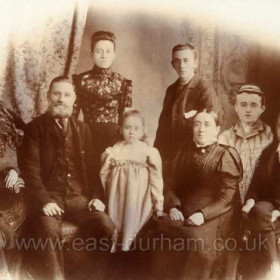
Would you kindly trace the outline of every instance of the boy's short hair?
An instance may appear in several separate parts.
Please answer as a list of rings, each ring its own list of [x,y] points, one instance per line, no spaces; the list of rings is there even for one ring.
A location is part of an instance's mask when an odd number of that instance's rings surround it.
[[[237,95],[245,93],[250,94],[255,94],[261,97],[261,105],[264,106],[265,106],[265,97],[263,92],[259,86],[254,85],[250,84],[245,84],[247,85],[243,85],[237,90],[235,98],[235,105],[236,103],[236,99]]]
[[[178,44],[173,47],[172,51],[172,55],[176,52],[181,50],[185,50],[187,49],[192,50],[194,54],[194,58],[197,59],[198,57],[198,56],[197,52],[195,48],[192,44],[188,43],[184,44]]]
[[[57,76],[59,77],[55,77],[51,82],[49,86],[48,93],[50,92],[52,87],[54,83],[62,82],[66,82],[71,84],[73,87],[75,92],[75,86],[71,77],[65,76]]]
[[[92,53],[96,43],[101,40],[107,40],[112,42],[114,46],[114,50],[115,49],[116,43],[115,44],[116,38],[114,34],[114,33],[107,31],[98,31],[94,33],[93,32],[91,39],[91,51]]]

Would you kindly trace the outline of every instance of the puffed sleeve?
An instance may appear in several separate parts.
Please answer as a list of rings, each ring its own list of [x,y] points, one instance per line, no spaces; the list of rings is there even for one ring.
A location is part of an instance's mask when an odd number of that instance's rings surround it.
[[[107,181],[111,168],[111,161],[113,157],[113,148],[111,147],[109,147],[102,153],[101,158],[101,165],[100,176],[101,182],[105,192],[106,192],[106,189]]]
[[[223,133],[221,133],[218,139],[218,143],[224,145],[229,145],[229,143],[226,132],[225,130]]]
[[[122,83],[121,90],[121,96],[119,110],[119,124],[122,116],[126,107],[132,107],[132,81],[130,80],[125,79]]]
[[[125,80],[125,82],[124,82],[122,87],[122,91],[124,94],[123,104],[123,108],[130,107],[132,106],[132,81],[130,80]]]
[[[203,214],[205,220],[209,220],[214,218],[230,210],[232,206],[235,199],[240,200],[239,187],[239,183],[242,179],[242,164],[237,151],[232,148],[228,147],[227,150],[225,149],[221,157],[215,174],[217,187],[216,189],[218,194],[216,200],[200,210]]]
[[[160,155],[157,149],[149,147],[148,158],[147,163],[148,161],[149,179],[149,184],[151,191],[153,206],[154,211],[163,211],[163,204],[164,200],[163,193],[163,188],[162,167],[162,163]]]

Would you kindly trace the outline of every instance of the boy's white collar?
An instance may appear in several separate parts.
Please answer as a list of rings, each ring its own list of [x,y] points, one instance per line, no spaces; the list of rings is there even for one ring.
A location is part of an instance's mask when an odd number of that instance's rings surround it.
[[[182,78],[179,78],[180,84],[183,85],[188,84],[192,79],[195,75],[195,71],[192,76],[186,81],[183,82],[181,79]]]

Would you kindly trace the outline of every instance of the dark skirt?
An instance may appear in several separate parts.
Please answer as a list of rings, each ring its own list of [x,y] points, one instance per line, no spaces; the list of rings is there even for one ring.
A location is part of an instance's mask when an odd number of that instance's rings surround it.
[[[226,213],[221,215],[216,218],[206,222],[200,226],[186,226],[183,221],[173,221],[168,218],[161,219],[158,223],[158,231],[165,239],[163,242],[165,248],[160,248],[160,250],[165,251],[165,257],[169,256],[167,276],[171,279],[189,279],[193,280],[212,279],[232,279],[236,273],[238,257],[239,243],[237,231],[238,231],[238,220],[237,215],[233,209]]]
[[[95,153],[99,156],[104,152],[106,148],[107,148],[114,145],[114,144],[122,139],[122,137],[119,131],[119,126],[115,123],[109,122],[107,123],[90,123],[89,125],[91,132],[93,141],[93,145],[95,149]]]

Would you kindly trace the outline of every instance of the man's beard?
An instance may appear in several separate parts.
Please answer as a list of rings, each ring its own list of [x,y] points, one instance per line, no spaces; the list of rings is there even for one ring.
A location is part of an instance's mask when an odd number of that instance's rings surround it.
[[[51,104],[48,109],[48,113],[49,111],[53,117],[58,117],[63,118],[70,117],[73,111],[73,107],[71,105],[71,107],[65,104],[58,102]]]

